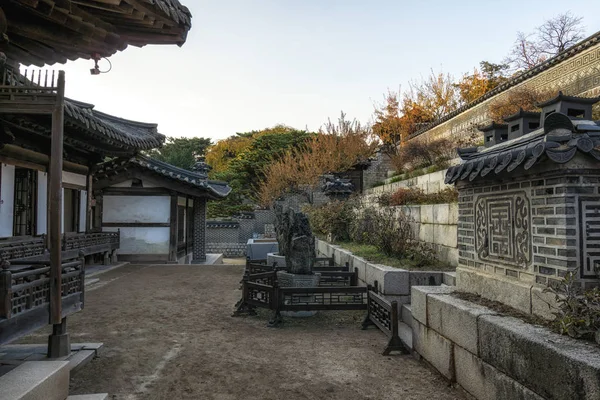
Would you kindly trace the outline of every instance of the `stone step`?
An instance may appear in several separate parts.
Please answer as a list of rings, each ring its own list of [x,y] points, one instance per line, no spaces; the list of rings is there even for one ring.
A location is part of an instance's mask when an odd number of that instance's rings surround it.
[[[402,341],[408,348],[411,352],[413,349],[412,330],[410,326],[403,322],[398,321],[398,332],[399,336]]]
[[[107,400],[108,398],[108,393],[103,393],[99,394],[95,394],[75,395],[69,396],[65,399],[67,400]]]
[[[403,304],[401,310],[401,321],[408,325],[408,326],[412,328],[412,324],[413,320],[412,313],[411,305],[409,304]]]
[[[69,363],[65,361],[31,361],[22,363],[22,364],[4,375],[0,377],[0,393],[2,400],[64,400],[67,398],[69,389]]]

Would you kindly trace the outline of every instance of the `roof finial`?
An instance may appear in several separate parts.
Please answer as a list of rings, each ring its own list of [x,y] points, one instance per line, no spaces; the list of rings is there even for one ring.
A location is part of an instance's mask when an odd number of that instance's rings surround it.
[[[198,156],[196,162],[192,168],[192,171],[196,172],[196,173],[205,177],[208,177],[208,172],[212,169],[205,161],[205,157],[203,156]]]

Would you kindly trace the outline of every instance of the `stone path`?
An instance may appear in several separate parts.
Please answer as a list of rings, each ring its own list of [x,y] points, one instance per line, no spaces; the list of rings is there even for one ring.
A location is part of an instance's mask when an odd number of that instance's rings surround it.
[[[243,269],[241,265],[201,266],[171,265],[156,266],[128,265],[101,275],[100,281],[87,287],[85,310],[68,319],[72,342],[104,342],[104,347],[99,357],[82,369],[71,381],[71,394],[109,392],[111,399],[345,399],[423,399],[429,400],[464,399],[462,392],[449,387],[447,382],[411,356],[380,356],[387,337],[376,329],[360,331],[361,312],[323,312],[312,318],[297,320],[287,319],[283,329],[266,328],[268,314],[262,313],[259,317],[231,318],[233,306],[240,294],[238,288]],[[26,338],[26,342],[37,343],[48,334],[47,330]]]

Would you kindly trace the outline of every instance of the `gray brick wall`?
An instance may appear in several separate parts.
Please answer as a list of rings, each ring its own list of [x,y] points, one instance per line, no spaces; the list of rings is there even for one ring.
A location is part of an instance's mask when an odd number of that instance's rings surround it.
[[[537,175],[509,181],[475,185],[461,183],[459,189],[458,245],[460,266],[495,274],[509,276],[526,282],[547,284],[557,281],[570,270],[576,271],[583,286],[598,285],[597,269],[600,264],[600,173],[593,170],[570,171],[566,170]]]

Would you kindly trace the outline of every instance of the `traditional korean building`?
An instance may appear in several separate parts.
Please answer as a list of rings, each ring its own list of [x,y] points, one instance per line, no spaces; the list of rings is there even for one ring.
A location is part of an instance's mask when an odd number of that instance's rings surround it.
[[[97,211],[95,226],[101,226],[104,232],[120,231],[120,242],[119,259],[134,262],[176,262],[180,260],[184,262],[201,263],[206,261],[206,201],[224,198],[232,189],[224,182],[208,180],[209,166],[202,161],[197,162],[193,171],[184,170],[163,162],[140,155],[128,158],[118,158],[100,165],[94,176],[94,186]]]
[[[142,46],[149,44],[183,44],[191,25],[190,11],[176,0],[76,0],[43,0],[4,0],[0,4],[0,228],[2,265],[0,271],[0,345],[51,323],[54,330],[48,341],[48,357],[61,357],[70,351],[69,337],[66,331],[66,317],[84,307],[84,257],[100,253],[107,258],[120,246],[119,232],[102,232],[102,226],[94,226],[93,175],[95,165],[106,158],[133,157],[141,151],[159,146],[165,140],[154,125],[121,119],[96,111],[92,105],[64,98],[65,78],[63,71],[19,74],[19,64],[42,66],[81,58],[97,60],[123,50],[129,45]]]

